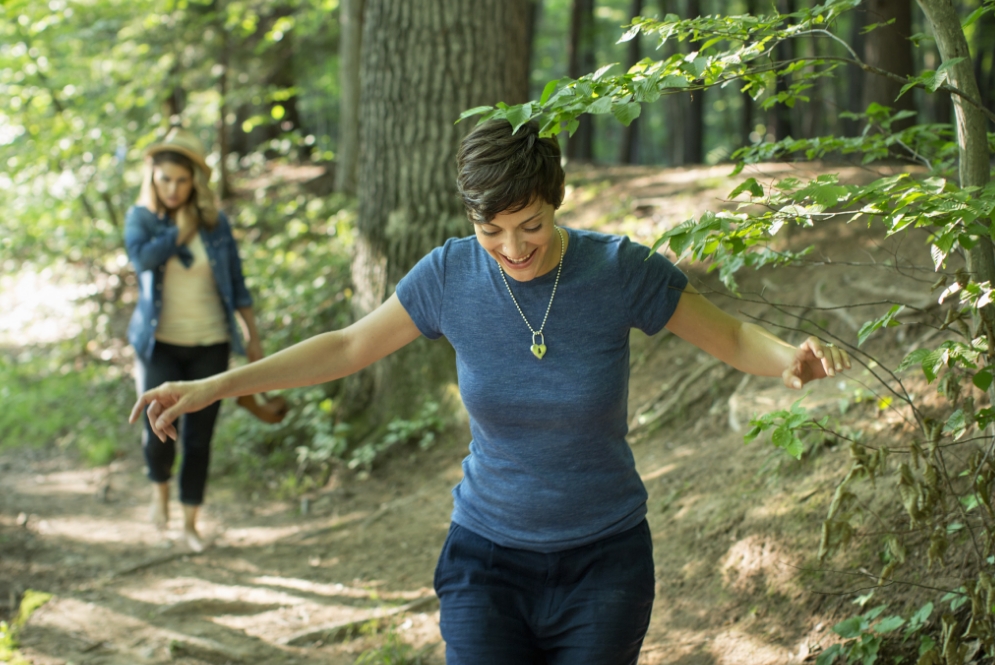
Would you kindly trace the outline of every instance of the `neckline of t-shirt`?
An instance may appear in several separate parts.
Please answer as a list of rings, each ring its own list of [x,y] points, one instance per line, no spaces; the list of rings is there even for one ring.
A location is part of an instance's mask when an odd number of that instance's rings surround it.
[[[507,281],[512,288],[532,288],[552,283],[556,280],[557,268],[555,268],[544,274],[524,282],[517,281],[509,277]],[[564,276],[570,269],[571,264],[567,262],[569,258],[575,254],[574,249],[577,238],[577,234],[570,228],[563,226],[558,226],[567,234],[568,242],[562,259],[563,263],[563,270],[561,274],[561,282]],[[494,259],[488,255],[488,261],[493,265],[493,269],[500,271],[500,267]],[[483,249],[478,242],[477,246],[483,251]]]

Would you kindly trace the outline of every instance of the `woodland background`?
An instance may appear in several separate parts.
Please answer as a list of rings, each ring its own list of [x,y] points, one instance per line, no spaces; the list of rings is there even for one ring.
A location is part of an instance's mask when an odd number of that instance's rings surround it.
[[[135,300],[135,276],[120,246],[124,213],[137,196],[142,152],[176,124],[196,130],[209,149],[217,190],[236,227],[268,352],[347,323],[375,307],[419,258],[447,237],[471,232],[455,195],[452,158],[473,119],[458,120],[468,109],[543,99],[545,113],[566,107],[548,94],[579,81],[617,81],[644,59],[682,61],[689,81],[642,98],[638,117],[591,111],[558,128],[572,190],[565,212],[570,220],[652,242],[662,235],[674,257],[690,254],[706,268],[697,278],[740,307],[784,276],[742,278],[756,289],[739,288],[731,276],[739,267],[802,264],[810,242],[823,257],[839,244],[859,254],[905,230],[924,254],[913,259],[919,292],[834,304],[820,281],[802,316],[776,318],[784,333],[830,331],[855,350],[874,334],[892,334],[861,360],[875,386],[847,390],[832,421],[790,406],[754,418],[751,439],[772,429],[772,444],[817,465],[823,450],[850,446],[853,468],[817,505],[825,519],[818,561],[859,540],[851,566],[879,587],[908,559],[908,584],[937,592],[901,595],[888,615],[874,608],[834,627],[838,647],[821,657],[872,661],[901,625],[905,639],[889,653],[908,662],[962,662],[995,653],[991,543],[991,482],[988,356],[975,341],[991,334],[980,314],[992,290],[968,258],[980,236],[990,244],[987,220],[995,194],[958,186],[955,107],[939,76],[944,62],[921,4],[906,0],[855,2],[658,0],[210,0],[6,0],[0,4],[0,322],[0,452],[102,470],[135,461],[135,433],[121,422],[134,393],[125,327]],[[286,394],[296,408],[280,427],[265,426],[235,412],[220,422],[211,476],[245,501],[282,501],[307,516],[310,503],[373,475],[414,473],[441,444],[461,436],[461,410],[453,391],[451,348],[422,340],[356,378]],[[758,90],[696,68],[716,36],[755,24],[750,17],[768,17],[770,61],[781,63]],[[995,12],[991,2],[948,2],[963,23],[968,55],[988,133],[995,125]],[[692,424],[695,401],[743,396],[708,366],[683,378],[711,377],[707,392],[685,395],[690,383],[649,381],[637,415],[658,428]],[[713,214],[745,191],[779,259],[735,259],[758,242],[744,219],[719,223]],[[830,226],[808,229],[873,196],[861,211],[886,218],[887,227],[872,238]],[[858,419],[884,419],[905,406],[921,432],[894,429],[891,444],[867,447]],[[876,489],[855,490],[853,483],[887,474],[921,498],[881,507]],[[901,202],[861,184],[905,172],[915,174]],[[0,576],[0,597],[10,593],[9,620],[33,598],[24,582]],[[695,202],[680,220],[666,209],[681,192],[645,186],[674,176]],[[638,15],[679,26],[663,43],[652,27],[620,39]],[[923,356],[962,327],[966,343],[930,360]],[[815,61],[845,56],[862,61],[817,77]],[[848,284],[867,265],[851,256],[852,271],[829,278],[834,288]],[[887,466],[883,452],[903,447],[916,463]],[[816,184],[806,189],[764,183],[801,174]],[[927,206],[912,228],[895,217],[909,206]],[[938,468],[950,492],[930,496],[929,476]],[[960,448],[948,464],[936,458],[939,439]],[[898,376],[921,365],[926,383],[904,385]],[[925,329],[911,357],[888,355]],[[660,503],[665,514],[686,489],[668,489]],[[621,108],[635,98],[617,90],[602,95]],[[16,510],[6,510],[4,528],[25,527]],[[766,164],[736,179],[735,162]],[[903,272],[898,253],[874,265]],[[814,17],[828,6],[830,41]],[[740,17],[718,27],[695,22],[711,17]],[[937,202],[943,199],[976,211],[966,216]],[[0,543],[14,552],[19,539],[8,531]],[[675,385],[685,405],[661,399]],[[392,632],[378,648],[402,650]],[[929,291],[934,280],[957,306]],[[918,455],[928,446],[930,460],[920,472]],[[846,610],[819,608],[835,622]],[[668,406],[691,420],[671,422]],[[591,73],[610,63],[620,63],[607,75]]]

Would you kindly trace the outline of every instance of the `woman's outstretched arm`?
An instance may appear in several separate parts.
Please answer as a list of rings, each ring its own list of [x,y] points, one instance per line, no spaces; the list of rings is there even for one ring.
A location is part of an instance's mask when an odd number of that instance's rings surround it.
[[[181,414],[197,411],[220,399],[273,390],[313,385],[350,375],[408,344],[419,336],[420,332],[396,296],[392,295],[385,303],[361,320],[342,330],[317,335],[261,360],[199,381],[167,383],[143,394],[133,408],[129,420],[134,424],[146,409],[154,431],[159,438],[176,437],[175,421]]]
[[[681,297],[677,307],[666,328],[679,337],[697,346],[711,355],[746,373],[763,376],[780,376],[788,388],[799,389],[809,381],[835,375],[837,371],[849,369],[851,365],[848,354],[842,349],[823,342],[815,337],[810,337],[797,347],[792,346],[756,324],[746,323],[722,311],[689,284]]]

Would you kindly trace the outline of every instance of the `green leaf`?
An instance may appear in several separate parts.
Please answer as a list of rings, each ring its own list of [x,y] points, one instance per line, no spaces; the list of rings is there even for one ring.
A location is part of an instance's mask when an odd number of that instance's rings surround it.
[[[975,373],[972,379],[972,383],[978,388],[983,391],[987,391],[993,382],[993,374],[990,367],[986,367]]]
[[[765,194],[763,188],[754,177],[749,178],[738,186],[730,193],[729,198],[732,199],[745,191],[749,191],[752,197],[761,197]]]
[[[607,72],[619,63],[611,63],[600,68],[593,74],[592,79],[596,81],[602,78]]]
[[[841,644],[833,644],[819,654],[816,660],[816,665],[831,665],[836,662],[837,657],[845,655]]]
[[[875,332],[883,327],[892,327],[900,325],[900,322],[894,320],[894,317],[898,315],[905,307],[901,305],[895,305],[890,308],[889,312],[877,319],[865,323],[858,332],[858,346],[861,346],[867,338]]]
[[[857,637],[861,634],[862,629],[865,624],[863,617],[855,616],[844,620],[833,626],[832,631],[846,639],[852,639]]]
[[[905,624],[905,619],[899,616],[891,616],[883,619],[873,627],[873,631],[879,634],[885,634],[893,631]]]
[[[772,443],[779,448],[787,448],[795,438],[793,432],[783,424],[775,429],[772,435]]]
[[[593,114],[602,114],[609,113],[612,109],[612,98],[609,96],[598,97],[587,109],[587,112]]]
[[[982,15],[993,10],[993,5],[983,4],[982,6],[974,10],[962,23],[962,28],[966,29],[973,25]]]
[[[478,106],[462,112],[456,122],[458,123],[464,120],[474,116],[483,114],[494,110],[494,106]]]
[[[660,85],[663,89],[672,88],[687,88],[690,84],[686,78],[682,76],[672,75],[668,75],[663,78]]]
[[[513,133],[517,133],[518,129],[529,121],[532,116],[532,103],[527,103],[509,108],[506,114],[506,118],[513,125]]]
[[[641,105],[636,102],[629,102],[624,104],[618,105],[612,107],[612,112],[615,118],[627,126],[641,114]]]
[[[556,90],[558,85],[560,81],[558,78],[547,83],[543,90],[541,97],[539,102],[540,106],[545,106],[549,99]]]

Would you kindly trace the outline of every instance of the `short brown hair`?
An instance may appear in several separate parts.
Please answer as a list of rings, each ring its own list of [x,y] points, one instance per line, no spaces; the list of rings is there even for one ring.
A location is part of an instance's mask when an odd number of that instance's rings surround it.
[[[478,224],[487,223],[501,212],[518,212],[540,199],[558,208],[562,204],[564,179],[559,145],[554,138],[540,138],[538,122],[530,121],[513,133],[511,123],[505,120],[489,120],[477,126],[462,142],[457,155],[457,186],[470,221]]]

